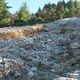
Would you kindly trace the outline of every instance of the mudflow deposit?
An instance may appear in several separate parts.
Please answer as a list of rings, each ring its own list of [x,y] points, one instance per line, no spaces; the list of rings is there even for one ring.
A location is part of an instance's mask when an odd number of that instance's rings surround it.
[[[54,22],[43,24],[31,26],[15,27],[13,28],[9,27],[4,28],[0,28],[0,80],[80,80],[80,18],[65,18],[67,19],[58,20]]]

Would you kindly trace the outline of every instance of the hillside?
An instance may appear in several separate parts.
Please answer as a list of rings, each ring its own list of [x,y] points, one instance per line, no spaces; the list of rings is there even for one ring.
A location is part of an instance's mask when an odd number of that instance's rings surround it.
[[[65,18],[67,19],[58,20],[54,22],[33,26],[17,27],[13,28],[1,28],[0,31],[0,80],[80,80],[80,18]]]

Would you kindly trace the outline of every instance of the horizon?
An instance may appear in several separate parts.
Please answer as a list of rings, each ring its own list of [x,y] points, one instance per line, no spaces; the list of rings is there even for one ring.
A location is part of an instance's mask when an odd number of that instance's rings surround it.
[[[33,0],[35,1],[31,0],[21,0],[23,1],[19,0],[20,1],[16,0],[11,0],[13,1],[9,0],[6,0],[7,3],[9,3],[7,4],[13,8],[10,8],[9,11],[13,14],[17,11],[19,10],[23,3],[24,2],[26,2],[28,7],[29,12],[32,13],[36,13],[40,6],[41,10],[43,8],[45,4],[50,3],[55,3],[55,4],[60,0],[46,0],[48,1],[44,0]],[[66,2],[68,1],[70,0],[66,0]]]

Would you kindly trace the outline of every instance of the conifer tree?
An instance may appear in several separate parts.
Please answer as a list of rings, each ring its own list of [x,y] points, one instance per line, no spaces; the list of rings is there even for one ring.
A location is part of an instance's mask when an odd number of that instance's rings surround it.
[[[78,1],[76,0],[74,1],[74,5],[75,9],[78,8]]]
[[[75,1],[71,0],[67,2],[67,6],[69,10],[69,17],[74,17],[74,8],[75,10],[74,6],[74,2]]]
[[[25,2],[24,2],[20,9],[18,13],[18,20],[20,21],[27,22],[30,18],[30,14],[27,7],[27,3]]]
[[[6,4],[5,0],[0,0],[0,26],[8,23],[9,20],[10,22],[9,15],[9,11],[8,10],[9,6],[7,6],[7,2]]]
[[[59,1],[57,5],[56,12],[57,19],[62,19],[64,16],[65,11],[64,4],[63,5],[62,1]]]

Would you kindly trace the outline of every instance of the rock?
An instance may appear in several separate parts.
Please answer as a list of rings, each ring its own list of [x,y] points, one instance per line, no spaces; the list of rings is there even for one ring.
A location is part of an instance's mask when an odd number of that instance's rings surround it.
[[[72,45],[71,43],[71,48],[74,49],[80,48],[80,44],[76,42],[75,41]]]
[[[3,69],[4,67],[4,65],[2,64],[0,64],[0,69]]]
[[[14,74],[15,78],[18,78],[22,76],[21,73],[20,73],[16,71],[15,76]]]
[[[73,73],[67,73],[67,77],[69,78],[80,79],[80,70],[77,70]]]
[[[28,75],[30,78],[34,76],[34,75],[33,71],[29,71],[28,74]]]
[[[35,67],[31,68],[31,71],[37,71],[37,69],[38,68]]]
[[[80,18],[69,18],[65,19],[59,20],[49,23],[45,23],[40,25],[34,26],[28,26],[9,28],[1,28],[0,31],[0,74],[1,80],[71,80],[79,80],[80,78]]]
[[[66,80],[66,78],[64,77],[59,77],[61,78],[52,79],[55,80]]]
[[[2,57],[0,57],[0,63],[2,63],[3,59],[2,61]]]
[[[13,71],[9,71],[9,73],[8,73],[11,77],[15,76],[15,72]]]

